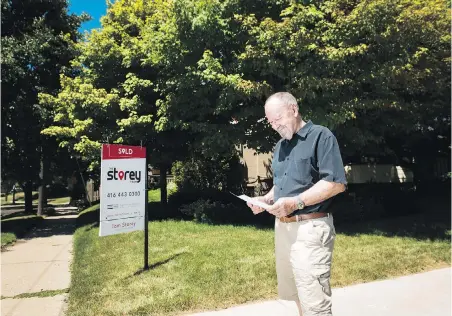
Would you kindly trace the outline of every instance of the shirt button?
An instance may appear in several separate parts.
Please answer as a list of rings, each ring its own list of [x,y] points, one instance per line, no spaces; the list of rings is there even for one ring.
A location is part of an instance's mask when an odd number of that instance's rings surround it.
[[[288,160],[289,160],[289,158],[285,159]]]
[[[287,175],[287,173],[284,173],[284,175]]]
[[[279,189],[282,190],[282,188]]]

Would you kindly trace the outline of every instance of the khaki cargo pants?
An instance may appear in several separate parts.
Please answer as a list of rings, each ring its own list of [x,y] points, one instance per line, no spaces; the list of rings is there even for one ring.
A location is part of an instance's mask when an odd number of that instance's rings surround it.
[[[328,315],[332,315],[331,307],[332,307],[331,297],[330,274],[334,244],[336,234],[333,222],[333,216],[321,218],[289,223],[284,223],[276,219],[275,224],[275,244],[276,266],[279,297],[284,300],[300,301],[303,313],[303,316],[320,315],[324,316]]]

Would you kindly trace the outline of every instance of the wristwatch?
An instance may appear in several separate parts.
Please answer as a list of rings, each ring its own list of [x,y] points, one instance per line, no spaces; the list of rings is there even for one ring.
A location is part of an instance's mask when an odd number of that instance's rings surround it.
[[[298,196],[296,199],[297,203],[296,206],[297,204],[297,209],[301,210],[305,208],[305,204],[301,198],[301,197]]]

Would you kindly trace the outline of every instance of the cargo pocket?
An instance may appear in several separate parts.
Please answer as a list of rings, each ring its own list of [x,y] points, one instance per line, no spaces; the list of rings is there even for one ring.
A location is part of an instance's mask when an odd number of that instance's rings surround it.
[[[331,293],[330,278],[330,271],[328,271],[318,276],[318,281],[322,287],[322,291],[328,296],[331,296],[332,292]]]
[[[299,292],[299,296],[303,311],[310,315],[331,315],[332,300],[331,293],[332,293],[329,280],[330,274],[330,268],[326,265],[316,267],[309,272],[305,271],[310,274],[300,275],[296,276],[297,287]]]
[[[331,314],[332,300],[332,293],[330,283],[330,267],[326,265],[325,266],[321,265],[314,269],[313,277],[316,279],[314,283],[316,284],[312,290],[312,301],[308,303],[308,309],[314,313],[329,315]]]

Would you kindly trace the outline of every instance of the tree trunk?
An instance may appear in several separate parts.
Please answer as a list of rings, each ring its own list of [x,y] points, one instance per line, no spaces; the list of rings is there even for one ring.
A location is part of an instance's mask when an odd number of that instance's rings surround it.
[[[40,168],[41,166],[40,177],[39,197],[38,204],[38,210],[37,215],[42,216],[44,208],[47,204],[47,200],[46,187],[48,181],[47,180],[47,175],[49,168],[49,164],[48,162],[49,160],[45,153],[44,147],[41,153],[41,159]]]
[[[160,178],[161,198],[161,204],[165,206],[167,205],[167,166],[163,164],[161,165],[160,166]]]
[[[15,205],[16,204],[16,200],[15,197],[16,191],[14,190],[12,194],[12,204]]]
[[[38,216],[42,216],[43,215],[44,203],[44,199],[43,195],[44,195],[45,188],[44,184],[41,184],[38,190],[38,209],[37,214]],[[42,179],[41,180],[42,182]]]
[[[32,192],[32,182],[30,181],[28,181],[24,183],[23,187],[25,203],[25,212],[27,213],[31,213],[33,212],[32,197],[33,193]]]

